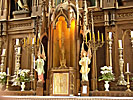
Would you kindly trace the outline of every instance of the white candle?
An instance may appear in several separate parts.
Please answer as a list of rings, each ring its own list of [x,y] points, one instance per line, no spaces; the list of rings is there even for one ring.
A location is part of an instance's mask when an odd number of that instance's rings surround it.
[[[9,75],[9,66],[7,69],[7,75]]]
[[[16,39],[16,45],[19,45],[19,39]]]
[[[21,48],[22,47],[18,47],[18,54],[20,54]]]
[[[119,48],[122,48],[122,40],[118,40],[119,46]]]
[[[34,44],[34,38],[32,38],[32,44]]]
[[[112,39],[112,32],[109,32],[109,39]]]
[[[6,53],[6,49],[3,49],[2,54],[3,57]]]
[[[127,63],[127,72],[129,72],[129,63]]]
[[[131,38],[133,38],[133,31],[131,31]]]

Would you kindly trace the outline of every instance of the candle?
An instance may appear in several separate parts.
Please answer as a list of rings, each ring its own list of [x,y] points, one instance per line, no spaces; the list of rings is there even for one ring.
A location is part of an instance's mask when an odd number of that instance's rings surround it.
[[[19,39],[16,39],[16,45],[19,45]]]
[[[95,34],[93,32],[93,40],[95,43]]]
[[[91,32],[89,33],[90,39],[91,42]]]
[[[3,49],[2,54],[2,56],[5,56],[6,52],[6,49]]]
[[[18,47],[18,54],[20,54],[21,48],[22,47]]]
[[[9,75],[9,66],[7,69],[7,75]]]
[[[109,32],[109,40],[113,39],[112,38],[112,32]]]
[[[127,63],[127,72],[129,72],[129,63]]]
[[[87,42],[87,33],[86,35],[86,44]]]
[[[98,41],[100,41],[100,34],[98,29]]]
[[[102,43],[104,41],[103,36],[103,32],[102,35]]]
[[[24,39],[24,48],[25,46],[25,37]]]
[[[131,31],[131,38],[133,38],[133,31]]]
[[[122,40],[118,40],[119,46],[119,48],[122,48]]]
[[[37,40],[37,44],[39,47],[39,37]]]
[[[35,39],[33,37],[32,39],[32,44],[36,43],[35,42]]]

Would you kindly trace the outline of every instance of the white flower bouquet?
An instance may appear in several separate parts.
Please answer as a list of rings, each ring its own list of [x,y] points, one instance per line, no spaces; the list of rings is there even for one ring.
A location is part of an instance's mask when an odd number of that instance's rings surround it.
[[[21,70],[21,68],[18,72],[18,78],[20,82],[29,82],[30,80],[30,74],[29,76],[30,70],[29,69],[25,69]]]
[[[6,72],[0,72],[0,83],[4,84],[6,81]]]
[[[101,67],[101,72],[99,73],[103,74],[99,77],[99,81],[103,81],[101,80],[108,81],[114,81],[115,79],[115,77],[113,73],[112,72],[112,67],[110,65],[109,67],[105,66],[103,67]]]

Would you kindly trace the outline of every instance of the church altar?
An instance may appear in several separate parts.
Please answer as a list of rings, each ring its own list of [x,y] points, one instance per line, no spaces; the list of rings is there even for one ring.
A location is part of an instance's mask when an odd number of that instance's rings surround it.
[[[38,100],[46,99],[49,100],[78,100],[95,100],[128,99],[133,99],[133,60],[132,62],[133,54],[133,0],[32,0],[9,0],[0,0],[0,21],[0,96],[0,100],[31,100],[29,99]]]

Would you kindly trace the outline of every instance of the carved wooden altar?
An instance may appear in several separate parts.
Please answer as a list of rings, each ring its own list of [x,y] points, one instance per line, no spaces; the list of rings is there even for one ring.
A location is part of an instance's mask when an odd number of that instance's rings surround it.
[[[133,74],[133,64],[132,60],[133,56],[133,48],[131,42],[131,36],[130,31],[133,30],[133,0],[95,0],[95,5],[91,6],[91,0],[66,0],[57,4],[54,0],[33,0],[29,6],[30,8],[28,13],[25,13],[21,10],[17,11],[18,17],[12,13],[16,11],[14,0],[0,0],[0,55],[2,54],[2,50],[5,49],[7,50],[4,70],[6,73],[8,66],[11,77],[14,73],[15,65],[15,50],[14,48],[16,39],[20,39],[20,44],[22,48],[20,67],[22,69],[31,69],[32,66],[31,61],[32,46],[28,45],[24,48],[24,38],[30,38],[37,37],[36,40],[37,41],[38,35],[40,32],[40,39],[44,47],[46,56],[45,67],[44,65],[45,72],[44,76],[45,80],[45,84],[37,85],[37,75],[34,69],[35,80],[32,86],[34,87],[32,92],[30,92],[31,84],[27,85],[28,91],[24,92],[18,91],[21,87],[12,87],[9,81],[9,91],[0,92],[0,94],[5,95],[15,95],[17,92],[17,95],[35,95],[37,89],[35,88],[40,87],[41,89],[41,95],[51,95],[60,96],[78,95],[82,90],[81,79],[80,68],[79,64],[81,44],[83,40],[82,32],[83,30],[83,21],[86,16],[87,17],[88,25],[89,28],[92,24],[91,18],[91,14],[93,11],[94,25],[94,31],[97,39],[98,38],[97,31],[104,34],[105,43],[102,48],[99,48],[96,53],[97,56],[96,61],[97,71],[92,69],[94,64],[88,65],[91,69],[89,75],[89,85],[90,89],[89,94],[91,96],[132,96],[132,91],[131,93],[125,92],[127,88],[126,86],[118,86],[117,83],[120,73],[119,61],[118,40],[121,39],[123,40],[123,49],[124,69],[123,67],[124,73],[127,71],[126,64],[128,62],[130,66],[129,71]],[[113,72],[115,76],[116,80],[110,83],[110,92],[104,92],[103,82],[96,81],[100,74],[100,68],[105,65],[109,66],[109,52],[108,45],[107,41],[109,36],[109,32],[113,32],[112,51],[112,64]],[[85,17],[84,11],[84,5],[85,1],[87,2],[87,13]],[[133,90],[133,83],[130,79],[131,90]],[[87,37],[89,41],[89,34],[88,34]],[[124,74],[126,80],[127,80],[126,75]],[[35,51],[37,55],[37,48]],[[133,77],[131,73],[130,78]],[[97,89],[100,91],[95,91]]]

